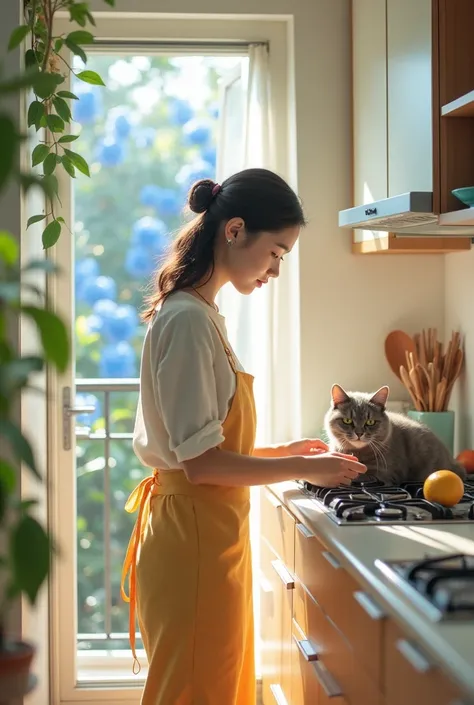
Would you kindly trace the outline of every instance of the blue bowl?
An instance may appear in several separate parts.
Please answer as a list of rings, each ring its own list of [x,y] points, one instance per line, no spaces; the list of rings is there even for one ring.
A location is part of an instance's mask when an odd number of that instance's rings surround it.
[[[459,200],[463,203],[471,207],[474,207],[474,187],[462,187],[464,188],[459,188],[452,190],[452,194]]]

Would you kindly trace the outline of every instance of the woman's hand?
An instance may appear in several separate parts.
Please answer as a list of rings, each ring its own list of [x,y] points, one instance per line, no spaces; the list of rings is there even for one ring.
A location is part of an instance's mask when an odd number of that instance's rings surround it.
[[[317,455],[329,451],[328,445],[319,439],[303,439],[297,440],[282,445],[281,447],[287,456],[306,456]]]
[[[345,484],[349,485],[351,481],[367,471],[366,466],[358,462],[353,456],[336,453],[322,452],[314,456],[307,456],[303,458],[301,479],[318,486],[327,487],[335,487],[341,484]]]

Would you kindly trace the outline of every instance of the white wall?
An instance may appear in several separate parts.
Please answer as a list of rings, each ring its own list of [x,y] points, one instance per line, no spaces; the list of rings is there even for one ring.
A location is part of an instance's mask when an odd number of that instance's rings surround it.
[[[474,441],[473,421],[474,413],[474,376],[469,367],[474,358],[474,251],[463,253],[459,253],[446,256],[445,269],[446,315],[446,337],[450,336],[451,330],[460,330],[464,340],[465,366],[461,377],[454,387],[451,407],[456,411],[456,445],[458,450],[465,448],[472,448]]]

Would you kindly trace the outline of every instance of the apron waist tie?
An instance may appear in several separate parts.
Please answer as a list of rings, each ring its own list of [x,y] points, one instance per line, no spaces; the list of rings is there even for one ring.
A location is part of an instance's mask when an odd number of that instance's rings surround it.
[[[127,549],[122,569],[121,582],[121,596],[124,601],[130,603],[129,618],[129,637],[133,659],[133,672],[136,676],[141,669],[136,653],[135,645],[136,641],[136,568],[138,552],[143,534],[150,514],[150,499],[157,493],[158,479],[158,470],[154,469],[152,475],[143,479],[131,493],[125,505],[125,510],[129,513],[133,513],[138,510],[138,514]],[[124,589],[128,574],[128,595]]]

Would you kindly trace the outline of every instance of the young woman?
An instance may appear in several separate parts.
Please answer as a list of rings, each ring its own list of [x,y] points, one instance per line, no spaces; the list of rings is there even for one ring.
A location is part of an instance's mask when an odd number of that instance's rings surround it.
[[[139,512],[126,556],[122,578],[122,596],[130,602],[130,639],[135,659],[135,605],[149,668],[141,705],[255,705],[255,684],[251,560],[249,536],[249,487],[300,478],[315,484],[333,486],[350,481],[366,468],[349,456],[329,453],[322,441],[298,441],[269,448],[254,449],[256,418],[251,376],[243,371],[227,339],[224,319],[214,302],[219,289],[229,281],[241,294],[248,294],[278,275],[284,256],[291,252],[305,220],[298,197],[280,177],[264,169],[249,169],[231,176],[221,186],[209,180],[198,181],[189,192],[189,208],[198,215],[179,233],[169,256],[159,271],[143,318],[149,323],[143,349],[140,393],[133,446],[142,464],[154,470],[131,494],[125,509]],[[123,589],[129,572],[129,598]]]

